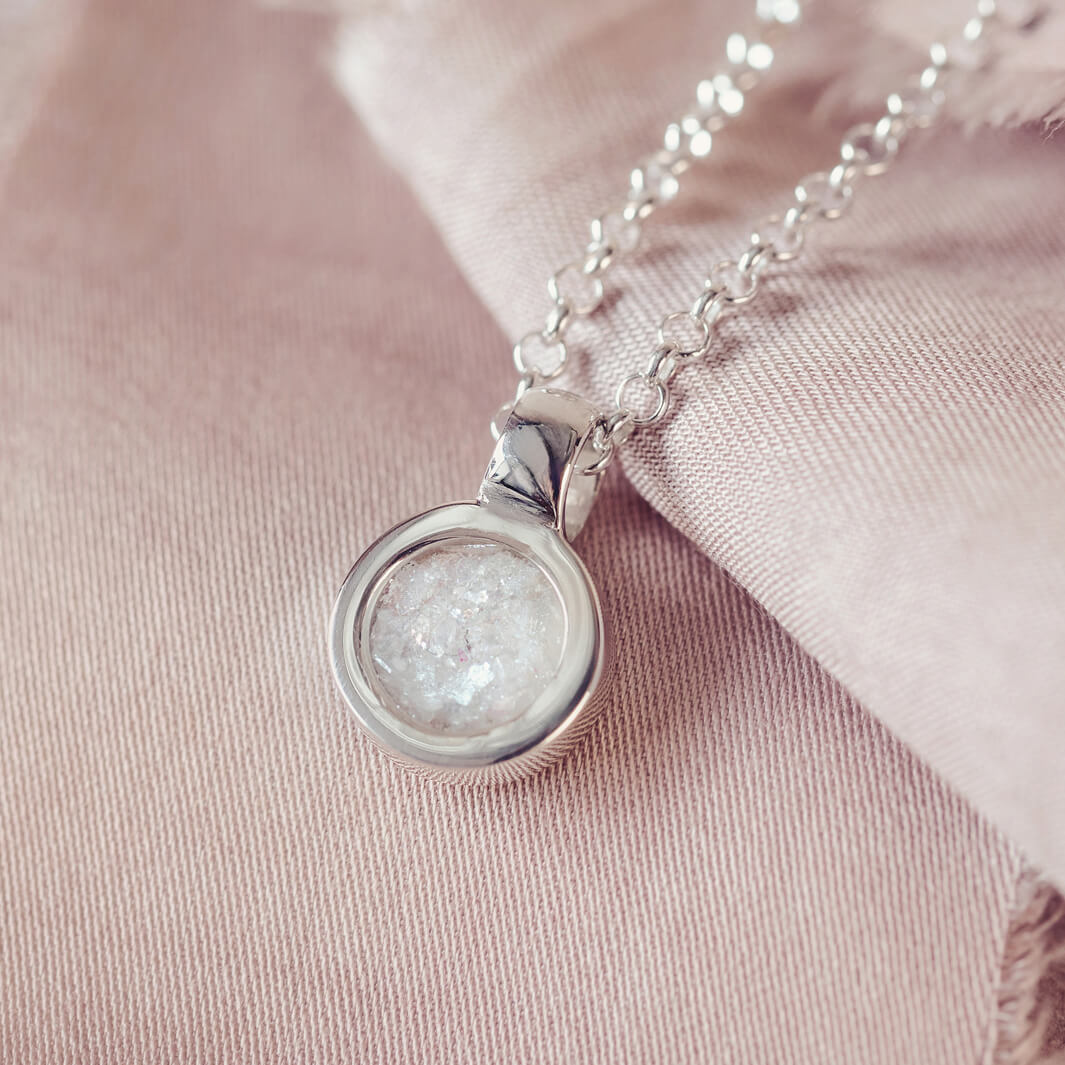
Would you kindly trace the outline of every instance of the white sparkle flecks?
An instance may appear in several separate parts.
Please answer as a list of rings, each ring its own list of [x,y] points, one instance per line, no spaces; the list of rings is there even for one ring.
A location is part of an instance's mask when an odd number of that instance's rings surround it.
[[[370,628],[370,653],[380,683],[397,706],[418,726],[455,735],[477,735],[520,717],[558,671],[561,658],[565,624],[561,602],[551,582],[537,565],[504,545],[468,542],[442,545],[415,555],[398,568],[378,601]]]

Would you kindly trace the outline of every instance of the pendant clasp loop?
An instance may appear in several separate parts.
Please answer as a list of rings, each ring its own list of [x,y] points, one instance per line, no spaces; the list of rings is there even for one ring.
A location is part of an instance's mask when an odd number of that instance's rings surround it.
[[[604,470],[589,472],[601,455],[594,449],[593,436],[601,414],[596,407],[581,397],[559,389],[536,388],[525,391],[514,405],[497,442],[478,495],[479,504],[508,511],[554,527],[567,541],[577,536],[589,516]]]

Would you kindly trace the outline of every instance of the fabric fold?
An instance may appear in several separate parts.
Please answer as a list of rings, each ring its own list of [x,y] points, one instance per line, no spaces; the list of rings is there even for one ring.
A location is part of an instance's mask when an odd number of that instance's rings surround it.
[[[959,88],[939,129],[914,135],[889,175],[863,183],[846,218],[813,231],[799,263],[773,272],[751,309],[722,322],[714,354],[676,380],[677,407],[660,430],[639,437],[624,457],[624,470],[645,498],[737,579],[876,715],[1013,838],[1061,884],[1065,879],[1063,703],[1065,648],[1065,375],[1061,338],[1065,336],[1062,141],[1047,138],[1040,122],[1012,132],[989,125],[1053,117],[1061,61],[1062,13],[1054,7],[1030,37]],[[537,327],[549,305],[542,280],[581,251],[588,220],[619,202],[631,165],[655,147],[665,123],[681,111],[699,78],[714,72],[728,32],[747,22],[742,4],[559,4],[419,6],[346,13],[334,63],[339,82],[382,147],[424,204],[472,285],[511,338]],[[643,246],[612,275],[604,310],[575,336],[572,384],[605,402],[619,381],[646,362],[662,315],[691,306],[712,263],[742,251],[753,222],[788,205],[796,180],[833,163],[841,132],[921,64],[914,42],[933,22],[925,10],[872,5],[847,22],[829,5],[778,48],[779,65],[715,141],[710,159],[686,175],[679,199],[650,221]]]
[[[1017,846],[867,713],[765,610],[618,477],[612,477],[580,542],[620,644],[611,705],[581,746],[553,770],[509,787],[481,790],[432,786],[390,766],[358,732],[329,678],[325,618],[347,566],[374,536],[411,513],[473,493],[489,449],[482,425],[508,382],[505,340],[400,179],[379,157],[318,64],[331,26],[235,0],[93,0],[19,145],[0,199],[0,544],[0,1062],[166,1065],[175,1062],[544,1063],[862,1062],[867,1065],[1027,1064],[1055,1039],[1031,965],[1055,962],[1061,898],[1034,876]],[[753,485],[771,479],[795,441],[761,417]],[[716,500],[732,469],[672,467],[666,485]],[[743,428],[721,413],[719,449],[734,463]],[[511,229],[497,243],[517,260],[534,247]],[[866,259],[854,253],[840,285],[855,291]],[[811,449],[826,494],[825,462],[839,447]],[[725,541],[743,536],[744,510],[736,505]],[[823,547],[852,562],[855,544]],[[799,295],[778,310],[799,318]]]

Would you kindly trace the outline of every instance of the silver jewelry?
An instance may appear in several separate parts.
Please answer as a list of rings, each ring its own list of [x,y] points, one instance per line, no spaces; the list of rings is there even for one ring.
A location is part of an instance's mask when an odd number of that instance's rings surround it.
[[[563,751],[589,722],[604,693],[608,663],[607,638],[598,595],[581,561],[568,543],[587,519],[602,474],[584,472],[596,456],[593,439],[600,415],[594,406],[567,392],[535,388],[518,400],[498,441],[475,503],[451,504],[417,516],[388,532],[361,557],[342,586],[332,624],[332,659],[340,687],[365,731],[396,758],[431,774],[506,779],[543,766]],[[537,641],[549,648],[545,655],[537,648],[508,646],[515,641]],[[387,646],[381,647],[374,627],[384,624]]]
[[[742,255],[714,265],[691,308],[664,316],[645,365],[619,382],[610,408],[604,411],[582,398],[550,386],[567,365],[565,333],[574,318],[591,314],[604,298],[603,278],[615,261],[636,248],[645,220],[678,191],[680,174],[711,149],[712,136],[743,108],[746,95],[772,62],[778,31],[798,20],[799,0],[759,3],[759,33],[728,37],[726,70],[700,83],[693,106],[666,130],[663,147],[634,169],[625,203],[594,220],[585,254],[557,271],[547,283],[552,304],[543,329],[522,336],[513,351],[520,378],[513,399],[497,412],[491,427],[497,443],[475,502],[450,504],[416,516],[386,533],[363,554],[342,584],[329,627],[335,679],[359,724],[391,757],[432,777],[489,782],[510,779],[545,766],[573,745],[608,697],[609,637],[596,589],[569,542],[585,524],[603,474],[629,438],[663,420],[672,402],[670,382],[685,365],[708,355],[718,319],[753,302],[770,268],[799,258],[812,225],[844,215],[861,180],[887,171],[912,130],[930,125],[942,107],[946,84],[958,70],[977,69],[988,60],[994,29],[1031,25],[1037,9],[1019,0],[982,0],[957,39],[931,46],[928,65],[902,91],[889,95],[883,116],[848,130],[832,167],[801,179],[785,209],[758,222]]]

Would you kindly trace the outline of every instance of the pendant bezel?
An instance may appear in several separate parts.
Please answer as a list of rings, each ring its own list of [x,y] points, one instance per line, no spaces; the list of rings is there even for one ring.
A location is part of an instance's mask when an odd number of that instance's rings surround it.
[[[346,577],[335,604],[330,627],[331,660],[336,680],[360,727],[393,759],[426,775],[457,780],[493,782],[521,777],[553,762],[586,730],[601,700],[608,663],[607,635],[598,594],[581,560],[555,527],[481,503],[454,503],[430,510],[396,526],[367,549]],[[375,673],[369,651],[369,628],[376,605],[396,568],[416,553],[443,543],[473,541],[505,546],[537,565],[550,581],[561,603],[566,626],[558,672],[525,712],[512,721],[475,736],[450,736],[418,727],[393,705]]]

